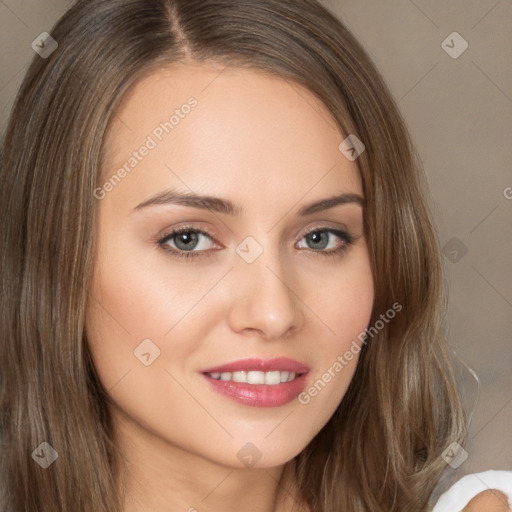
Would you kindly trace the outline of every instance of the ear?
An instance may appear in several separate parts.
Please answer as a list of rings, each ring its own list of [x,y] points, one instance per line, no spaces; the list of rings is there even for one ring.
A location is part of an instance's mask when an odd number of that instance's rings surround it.
[[[501,492],[493,489],[489,489],[480,493],[473,498],[463,510],[462,512],[511,512],[506,496]]]

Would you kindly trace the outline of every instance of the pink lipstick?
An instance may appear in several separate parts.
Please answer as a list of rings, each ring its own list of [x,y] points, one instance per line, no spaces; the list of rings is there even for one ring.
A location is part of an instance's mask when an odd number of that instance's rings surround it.
[[[283,405],[294,399],[304,389],[308,373],[310,369],[305,365],[289,358],[276,358],[267,360],[256,358],[250,358],[212,367],[202,371],[203,376],[214,390],[235,401],[244,405],[256,407],[274,407]]]

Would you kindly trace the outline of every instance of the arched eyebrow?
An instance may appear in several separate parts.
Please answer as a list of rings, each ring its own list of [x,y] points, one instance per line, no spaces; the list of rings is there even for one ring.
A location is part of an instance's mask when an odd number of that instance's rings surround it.
[[[201,209],[205,209],[222,214],[241,216],[243,213],[243,207],[229,200],[209,195],[201,195],[190,192],[181,193],[173,189],[168,189],[145,200],[136,206],[133,210],[133,212],[152,206],[174,204]],[[356,204],[364,208],[365,206],[365,199],[360,195],[353,193],[342,193],[342,194],[319,200],[304,206],[298,210],[297,215],[302,217],[341,205],[350,204]]]

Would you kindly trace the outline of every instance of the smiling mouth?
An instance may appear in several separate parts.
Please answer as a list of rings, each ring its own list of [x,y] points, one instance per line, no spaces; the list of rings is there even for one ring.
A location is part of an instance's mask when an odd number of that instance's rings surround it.
[[[250,384],[255,385],[277,385],[288,382],[291,382],[298,378],[306,372],[299,373],[288,371],[270,371],[266,372],[258,371],[237,371],[235,372],[220,372],[204,373],[209,377],[216,380]]]

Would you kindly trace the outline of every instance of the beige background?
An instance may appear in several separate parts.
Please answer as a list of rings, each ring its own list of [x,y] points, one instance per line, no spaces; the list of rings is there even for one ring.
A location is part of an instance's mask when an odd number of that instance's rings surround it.
[[[450,294],[447,334],[459,357],[474,370],[480,381],[480,394],[472,421],[467,460],[460,467],[457,474],[494,469],[512,469],[512,169],[512,0],[434,0],[395,0],[386,2],[362,0],[324,0],[324,4],[337,13],[355,34],[373,58],[390,86],[409,125],[412,135],[422,159],[432,194],[432,204],[444,253],[443,262]],[[43,31],[51,33],[52,24],[72,2],[63,0],[0,0],[0,125],[3,133],[12,102],[33,53],[31,42]],[[442,42],[456,30],[468,44],[468,49],[454,59],[443,49]],[[475,401],[475,382],[467,370],[463,378],[468,387],[468,401]],[[457,50],[461,44],[448,38],[447,44]]]

